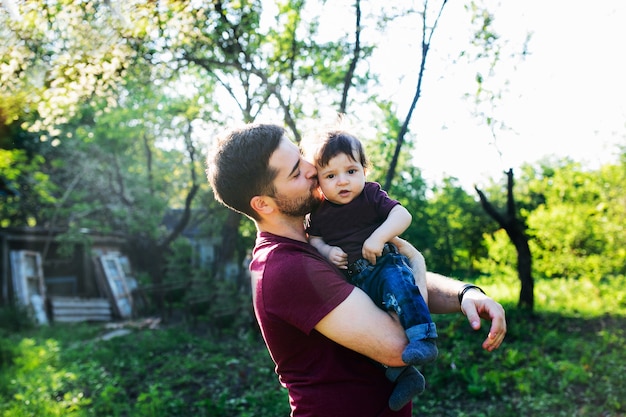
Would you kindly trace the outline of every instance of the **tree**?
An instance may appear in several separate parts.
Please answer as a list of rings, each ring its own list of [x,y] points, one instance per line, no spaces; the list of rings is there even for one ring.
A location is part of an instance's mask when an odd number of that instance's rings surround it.
[[[421,59],[416,90],[408,115],[402,120],[388,117],[393,111],[389,103],[369,90],[379,81],[366,64],[374,49],[365,42],[363,28],[369,28],[360,0],[354,3],[355,18],[343,35],[329,41],[318,38],[318,26],[323,15],[309,13],[304,0],[287,0],[271,3],[257,0],[193,2],[131,0],[127,2],[63,3],[40,0],[18,3],[18,18],[1,15],[1,33],[6,36],[1,72],[7,88],[0,91],[1,114],[12,128],[19,127],[33,138],[17,142],[20,137],[12,132],[0,138],[3,144],[10,140],[16,150],[31,146],[38,165],[29,167],[22,158],[12,157],[13,181],[27,182],[29,169],[40,170],[51,179],[49,187],[42,187],[52,198],[48,201],[38,197],[39,208],[29,217],[40,224],[94,227],[127,231],[166,248],[175,237],[162,231],[157,218],[171,205],[181,209],[181,219],[175,230],[179,232],[200,200],[210,207],[203,219],[212,227],[219,223],[223,240],[219,253],[220,263],[237,262],[253,239],[249,223],[242,222],[239,214],[212,206],[199,181],[198,151],[222,125],[281,117],[297,142],[306,128],[317,123],[323,109],[331,108],[347,112],[356,102],[375,105],[383,120],[377,131],[384,135],[376,169],[391,168],[377,177],[388,179],[388,189],[414,208],[414,215],[421,223],[427,216],[425,209],[425,185],[418,168],[411,166],[408,127],[421,91],[426,59],[445,1],[434,11],[423,2]],[[429,232],[419,227],[413,236],[425,241]],[[10,197],[12,213],[18,213],[16,199]],[[414,10],[404,8],[397,13],[415,16]]]
[[[197,10],[190,6],[181,13],[193,23],[189,29],[196,36],[184,37],[184,41],[178,43],[174,40],[169,48],[178,52],[173,54],[176,58],[175,63],[182,68],[200,69],[215,81],[216,85],[225,91],[240,112],[240,119],[246,122],[254,121],[271,107],[280,109],[284,120],[297,142],[302,137],[296,121],[307,113],[315,114],[316,109],[328,104],[309,103],[303,98],[326,97],[326,94],[315,95],[315,91],[328,91],[343,86],[346,98],[348,86],[359,82],[343,74],[352,74],[358,58],[368,50],[357,47],[353,59],[349,60],[350,43],[343,40],[321,43],[315,42],[316,23],[307,24],[301,18],[305,2],[300,0],[279,3],[274,25],[267,27],[261,26],[262,4],[255,1],[238,2],[218,1],[206,5],[198,4]],[[224,240],[220,250],[220,258],[224,261],[233,259],[241,218],[241,214],[229,212],[221,234]],[[214,40],[216,32],[220,36]]]
[[[478,259],[486,255],[483,234],[490,230],[489,219],[475,201],[457,182],[456,178],[444,178],[443,184],[434,187],[433,194],[428,203],[429,223],[422,226],[431,228],[430,234],[433,240],[429,243],[428,252],[433,260],[429,265],[432,269],[440,273],[467,276],[475,275],[475,264]]]
[[[482,205],[485,211],[504,229],[514,245],[517,251],[517,266],[518,274],[521,284],[520,297],[518,302],[518,306],[532,310],[534,306],[534,281],[532,277],[532,259],[528,240],[523,223],[518,218],[513,191],[514,185],[513,169],[509,169],[506,174],[507,176],[507,198],[506,211],[503,213],[499,212],[489,201],[483,192],[477,186],[475,189],[479,196]]]
[[[55,206],[57,189],[44,169],[45,159],[40,155],[35,155],[24,149],[0,149],[0,227],[34,225],[38,223],[46,211]]]
[[[362,26],[362,13],[360,0],[356,0],[354,5],[355,13],[355,37],[352,57],[348,69],[345,74],[344,78],[342,95],[341,96],[341,101],[339,105],[339,113],[344,114],[346,112],[348,101],[348,94],[355,81],[355,74],[356,68],[361,58],[362,50],[361,38]]]
[[[53,164],[45,158],[60,142],[58,126],[72,118],[83,101],[95,95],[108,98],[111,87],[121,81],[130,50],[116,42],[110,13],[97,13],[93,3],[63,3],[44,1],[5,2],[8,13],[0,12],[0,141],[3,163],[6,168],[0,176],[0,180],[11,193],[3,197],[1,226],[38,225],[58,202],[60,191],[49,176],[49,166]]]
[[[59,186],[65,189],[74,181],[71,197],[65,200],[57,209],[63,213],[55,225],[53,218],[48,222],[49,226],[60,226],[72,228],[94,228],[101,231],[115,231],[124,233],[136,246],[146,248],[146,263],[156,284],[161,283],[163,275],[163,261],[170,245],[178,238],[190,221],[194,201],[203,184],[206,193],[208,187],[202,182],[199,154],[193,135],[193,121],[198,118],[198,108],[186,100],[177,99],[146,83],[134,82],[127,84],[127,94],[120,106],[114,108],[85,106],[81,117],[62,127],[67,137],[49,158],[58,161],[54,173]],[[167,211],[178,206],[180,215],[171,230],[162,229],[162,221]]]
[[[528,183],[527,187],[543,197],[541,204],[527,214],[527,221],[533,253],[535,255],[534,270],[543,277],[554,279],[586,279],[597,282],[626,272],[626,252],[623,248],[625,243],[623,228],[626,211],[624,184],[626,177],[626,164],[607,164],[595,170],[585,170],[581,164],[567,159],[557,161],[544,162],[535,167],[526,167],[534,172]]]
[[[312,113],[321,106],[306,105],[298,91],[340,86],[349,60],[344,57],[350,43],[341,41],[318,44],[312,40],[317,25],[301,21],[302,1],[291,1],[278,4],[279,11],[276,15],[277,30],[272,26],[261,26],[261,1],[236,2],[224,1],[191,4],[175,2],[158,4],[142,1],[94,4],[71,3],[70,7],[42,0],[19,6],[18,14],[23,19],[10,20],[3,15],[8,41],[4,56],[16,55],[15,65],[4,67],[3,80],[19,80],[9,85],[11,97],[32,97],[26,93],[30,87],[37,91],[21,111],[7,115],[22,126],[26,120],[29,130],[47,133],[48,141],[57,147],[72,133],[75,142],[105,126],[105,117],[94,112],[105,112],[129,100],[131,94],[145,94],[149,89],[122,88],[122,83],[158,86],[169,99],[177,100],[186,89],[198,91],[198,84],[210,86],[194,97],[204,110],[202,117],[216,126],[234,120],[253,121],[265,112],[281,111],[295,138],[299,140],[300,132],[294,120],[307,109]],[[116,148],[113,154],[94,153],[108,159],[118,171],[110,174],[110,185],[117,185],[119,193],[102,195],[120,197],[119,202],[135,203],[125,195],[130,178],[122,179],[126,161],[115,159],[125,150]],[[223,230],[224,244],[220,246],[222,260],[232,260],[237,243],[241,216],[226,210],[227,216]],[[145,135],[134,129],[131,135],[123,135],[120,129],[112,129],[107,132],[120,137],[107,139],[118,148],[125,138],[134,136],[144,145],[149,135],[161,135],[157,130]],[[130,113],[116,110],[121,126],[129,127],[149,114],[136,115],[135,123]],[[147,168],[156,162],[156,149],[146,145],[137,155],[145,155]],[[188,156],[195,160],[198,155],[182,129],[180,133]],[[40,91],[30,84],[38,73],[44,74],[44,84]],[[224,118],[233,103],[240,112]],[[97,213],[85,207],[83,220]],[[77,168],[83,164],[75,164],[74,177],[84,180]],[[193,199],[196,190],[193,184],[187,197]],[[51,85],[63,94],[51,96]],[[72,98],[61,103],[57,99],[65,96]],[[98,142],[108,137],[106,133],[97,137]],[[165,124],[158,122],[154,128],[163,129]],[[148,182],[148,190],[154,190],[155,184]],[[111,205],[104,205],[103,218]],[[32,107],[41,110],[34,114],[29,112]],[[123,16],[133,15],[132,22]],[[190,127],[196,120],[188,119]],[[71,184],[70,172],[66,184]],[[148,168],[147,179],[152,178]]]
[[[430,14],[428,7],[428,1],[423,1],[423,8],[419,13],[422,19],[421,25],[422,31],[421,54],[421,58],[419,70],[417,78],[417,84],[415,93],[407,114],[400,130],[397,135],[394,153],[389,165],[383,188],[388,189],[390,187],[397,168],[399,158],[412,116],[418,101],[421,95],[421,91],[426,65],[426,60],[431,44],[432,38],[436,29],[447,0],[442,1],[438,11],[435,14],[434,21],[431,26],[428,25],[427,18]]]
[[[4,65],[0,66],[0,79],[2,87],[0,104],[5,123],[20,121],[32,132],[49,132],[49,141],[55,138],[56,126],[64,123],[75,114],[81,102],[94,96],[112,98],[110,94],[122,80],[133,53],[126,43],[121,41],[119,19],[109,6],[88,2],[61,2],[41,0],[26,2],[19,2],[14,13],[0,13],[0,34],[2,39],[0,50]],[[16,105],[8,109],[7,104]]]

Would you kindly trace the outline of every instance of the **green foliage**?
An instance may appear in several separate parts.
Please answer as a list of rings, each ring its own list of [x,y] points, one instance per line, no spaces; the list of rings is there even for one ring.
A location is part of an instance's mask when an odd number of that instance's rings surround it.
[[[624,291],[626,280],[622,274],[618,276],[608,276],[597,282],[594,277],[547,280],[541,280],[536,283],[535,289],[537,302],[547,311],[558,312],[565,306],[573,313],[588,317],[601,312],[605,314],[618,314],[626,309],[626,292]]]
[[[485,245],[488,249],[488,257],[477,259],[475,266],[481,273],[496,276],[516,276],[517,256],[515,249],[504,229],[500,229],[491,234],[487,234],[483,235]]]
[[[433,239],[430,214],[428,210],[428,203],[426,195],[427,191],[427,185],[418,168],[403,167],[401,174],[397,181],[397,185],[392,187],[391,196],[402,204],[412,214],[412,221],[410,226],[402,235],[403,238],[408,240],[423,252],[429,263],[430,259],[428,255],[430,245]]]
[[[384,184],[388,164],[392,160],[395,149],[396,139],[402,127],[402,123],[395,113],[393,103],[386,101],[376,101],[376,104],[381,113],[380,120],[376,119],[372,121],[371,126],[375,136],[372,140],[361,139],[364,143],[366,153],[368,157],[370,164],[368,171],[368,180],[375,181]],[[410,160],[409,156],[414,145],[409,141],[404,145],[404,152],[400,156],[398,163],[398,175],[395,177],[396,181],[406,183],[406,178],[413,178],[408,174],[415,174],[416,172],[403,172],[404,169],[410,169]],[[392,183],[390,191],[388,190],[392,195],[403,188],[400,184]],[[424,198],[423,190],[418,189],[417,198]],[[418,170],[414,167],[417,171],[419,177],[422,177]]]
[[[271,417],[289,415],[287,391],[279,385],[274,367],[257,330],[236,325],[229,331],[217,334],[179,324],[168,328],[135,330],[127,335],[105,340],[100,337],[108,331],[100,325],[76,323],[2,334],[0,345],[0,416],[152,416]],[[507,312],[508,332],[503,346],[490,354],[479,347],[489,330],[485,321],[481,330],[473,332],[462,315],[434,315],[438,327],[440,356],[437,361],[421,368],[427,380],[427,389],[414,403],[414,415],[449,417],[592,416],[621,417],[626,411],[626,277],[606,281],[598,289],[590,282],[570,281],[566,287],[557,280],[542,280],[538,284],[543,292],[553,296],[537,299],[536,314],[514,309],[515,277],[484,277],[476,281],[487,293],[504,302]],[[582,309],[580,303],[584,297],[587,302]]]
[[[465,192],[454,178],[445,178],[442,185],[434,188],[433,195],[429,200],[426,208],[429,221],[422,226],[431,229],[431,239],[424,254],[427,259],[429,269],[437,272],[459,276],[470,276],[475,274],[474,267],[477,260],[484,257],[487,252],[483,242],[483,234],[493,227],[491,221],[474,198]]]
[[[535,166],[525,165],[515,184],[516,203],[526,227],[533,260],[533,273],[535,277],[559,278],[568,280],[589,279],[595,284],[614,276],[623,275],[626,270],[626,236],[623,229],[626,222],[626,163],[607,164],[595,170],[585,169],[579,164],[565,158],[564,160],[544,160]],[[489,257],[478,261],[477,266],[484,273],[511,274],[516,264],[515,252],[503,230],[485,236],[485,243],[489,250]],[[494,188],[490,194],[494,201],[502,200],[502,194]]]
[[[0,307],[0,333],[4,330],[9,331],[21,331],[31,329],[35,324],[32,316],[26,308],[20,305],[16,305],[12,306],[6,306]]]
[[[191,281],[194,277],[194,269],[192,266],[193,254],[193,250],[188,240],[181,238],[174,241],[170,247],[170,252],[167,257],[166,264],[165,282],[175,282],[182,279],[184,280]]]
[[[626,315],[626,279],[624,275],[606,277],[597,283],[593,278],[565,279],[535,279],[535,301],[538,311],[553,314],[561,314],[565,312],[570,315],[585,318],[590,318],[603,315]],[[485,275],[477,279],[476,283],[501,302],[512,305],[516,303],[520,288],[520,283],[515,272],[507,275],[495,275],[489,276]]]
[[[23,193],[38,203],[26,211],[12,198],[3,199],[0,225],[33,225],[120,232],[159,248],[174,238],[160,225],[166,210],[188,206],[199,212],[212,233],[219,234],[223,215],[208,195],[208,184],[202,177],[203,165],[201,153],[220,126],[234,120],[252,122],[257,117],[283,112],[296,139],[299,135],[295,120],[316,115],[319,108],[330,108],[340,95],[330,93],[341,84],[349,63],[350,41],[343,37],[328,42],[317,40],[316,23],[302,20],[303,1],[280,2],[275,24],[261,21],[267,5],[259,1],[181,2],[156,3],[143,1],[58,4],[44,0],[16,4],[19,19],[0,13],[0,33],[5,41],[0,48],[0,65],[3,90],[0,100],[0,127],[7,122],[31,135],[33,160],[46,166],[34,170],[23,160],[14,166],[23,181],[36,177],[35,185],[46,185],[51,201],[36,193]],[[0,144],[17,141],[15,132],[0,129]],[[361,57],[366,57],[372,48],[362,47]],[[353,79],[352,86],[362,85],[365,79]],[[233,253],[224,253],[225,259],[234,257]],[[235,242],[235,235],[223,238]],[[248,240],[236,244],[246,247]]]
[[[71,334],[73,330],[85,338],[82,326],[60,327],[59,336],[65,343],[50,339],[23,338],[14,351],[14,365],[2,367],[2,375],[7,377],[0,378],[0,416],[100,416],[104,415],[145,417],[190,415],[199,416],[259,416],[270,417],[288,414],[288,403],[286,393],[279,385],[272,371],[271,362],[257,335],[213,340],[190,333],[183,327],[152,331],[141,331],[106,341],[95,338],[82,340]],[[19,340],[17,335],[13,335],[13,341]]]
[[[371,93],[378,75],[369,73],[367,62],[373,47],[362,42],[353,78],[346,80],[356,45],[350,24],[331,39],[324,39],[317,30],[325,16],[312,14],[303,0],[284,0],[272,5],[257,0],[209,2],[56,2],[36,0],[16,3],[20,18],[0,13],[0,82],[0,179],[17,195],[0,196],[0,226],[34,225],[69,228],[66,240],[71,241],[82,227],[103,232],[121,232],[159,254],[151,274],[161,271],[169,243],[175,239],[161,224],[165,213],[188,205],[199,217],[202,229],[211,235],[221,235],[227,212],[213,200],[203,177],[202,151],[221,126],[234,120],[283,119],[297,141],[305,124],[318,124],[323,109],[335,108],[344,85],[351,87],[349,101],[366,102],[374,117],[362,112],[374,139],[366,143],[372,165],[369,178],[382,183],[403,124],[393,103]],[[587,171],[571,161],[544,161],[535,166],[525,166],[516,179],[516,201],[531,239],[536,277],[569,278],[592,277],[594,281],[626,273],[626,245],[625,156],[622,148],[622,162]],[[410,161],[415,146],[408,133],[389,192],[409,209],[414,221],[404,236],[424,252],[431,269],[466,277],[476,272],[512,274],[516,259],[504,235],[492,232],[475,200],[449,179],[429,191],[419,169]],[[469,3],[473,40],[465,55],[483,65],[478,75],[478,104],[496,105],[500,93],[490,74],[506,49],[507,41],[494,32],[494,16],[482,3]],[[230,261],[250,248],[255,232],[249,223],[228,226],[226,253],[219,255]],[[417,16],[415,6],[393,6],[380,12],[381,22],[392,16]],[[503,127],[494,112],[478,112],[493,132]],[[491,188],[490,200],[502,207],[502,184]],[[364,13],[361,27],[368,27],[373,18]]]
[[[626,313],[624,277],[606,284],[603,290],[590,292],[594,287],[588,280],[586,286],[561,286],[555,281],[546,280],[539,283],[542,293],[551,294],[550,300],[538,298],[535,315],[509,306],[515,303],[511,285],[513,278],[484,278],[478,282],[488,293],[505,302],[507,313],[508,332],[503,347],[491,353],[480,350],[479,343],[486,335],[486,328],[474,333],[468,326],[465,318],[460,316],[433,316],[438,325],[440,354],[438,360],[422,369],[427,381],[427,390],[415,403],[415,415],[454,416],[593,416],[597,415],[622,416],[626,409],[626,388],[624,348],[626,343],[625,317]]]
[[[10,120],[23,120],[32,130],[40,132],[55,132],[58,125],[64,123],[73,116],[80,102],[94,95],[105,96],[120,81],[133,52],[121,39],[117,30],[124,24],[112,11],[99,9],[96,3],[74,2],[28,1],[16,3],[20,18],[13,18],[10,13],[0,13],[0,56],[3,64],[0,76],[4,95],[20,97],[9,104],[20,104],[8,111]],[[4,106],[4,100],[0,100],[0,106]]]
[[[553,171],[553,175],[541,176],[531,183],[534,189],[540,189],[546,201],[528,215],[528,223],[533,239],[531,248],[535,254],[535,269],[541,274],[548,277],[590,277],[597,281],[608,275],[623,274],[626,270],[626,239],[624,231],[626,216],[626,164],[616,165],[608,164],[596,171],[585,171],[577,164],[565,161]]]
[[[11,333],[5,331],[4,329],[0,329],[0,369],[11,366],[13,362],[16,355],[16,348],[11,339],[7,335]]]
[[[43,156],[31,153],[24,149],[0,149],[0,179],[12,193],[5,196],[1,195],[2,203],[0,207],[0,227],[6,227],[18,225],[34,225],[40,221],[56,202],[54,195],[56,189],[45,170],[45,160]]]
[[[0,389],[0,398],[4,400],[0,410],[2,416],[54,416],[77,415],[77,412],[90,404],[90,400],[86,398],[83,392],[65,389],[73,384],[77,377],[75,373],[65,370],[60,364],[60,347],[58,341],[52,339],[44,340],[39,342],[31,338],[23,338],[16,347],[12,364],[5,368],[3,372],[10,372],[12,377],[9,381],[3,379]]]

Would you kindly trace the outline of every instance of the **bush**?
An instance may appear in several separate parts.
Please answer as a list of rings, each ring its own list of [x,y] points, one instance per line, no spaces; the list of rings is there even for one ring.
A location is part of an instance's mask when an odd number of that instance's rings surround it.
[[[271,417],[290,415],[286,390],[279,385],[272,361],[257,331],[231,329],[217,333],[179,323],[166,328],[135,330],[128,335],[106,340],[99,338],[106,330],[100,324],[56,325],[14,333],[4,332],[0,341],[0,416],[95,416],[144,417],[152,416]],[[427,390],[414,401],[414,415],[445,417],[589,416],[622,417],[626,414],[626,329],[625,277],[607,277],[598,288],[583,281],[572,281],[546,280],[537,283],[538,300],[534,314],[514,309],[515,277],[508,277],[500,282],[485,278],[476,280],[489,294],[505,302],[509,332],[502,347],[491,353],[482,350],[481,343],[487,337],[488,323],[475,333],[461,315],[437,315],[433,317],[438,326],[440,355],[437,361],[421,368],[427,380]],[[584,309],[577,293],[588,294]]]
[[[31,314],[25,307],[18,305],[13,306],[0,307],[0,330],[15,331],[22,331],[32,329],[35,324]]]

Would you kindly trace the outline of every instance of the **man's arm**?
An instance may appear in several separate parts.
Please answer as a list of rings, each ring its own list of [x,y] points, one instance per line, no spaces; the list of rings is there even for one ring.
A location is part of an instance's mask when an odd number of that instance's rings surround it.
[[[466,283],[437,274],[428,272],[427,277],[427,285],[430,298],[429,307],[432,313],[443,313],[462,312],[467,318],[472,328],[477,331],[481,326],[481,318],[491,321],[489,333],[482,346],[485,350],[492,351],[500,346],[505,336],[507,328],[504,309],[501,305],[477,289],[471,289],[464,294],[461,305],[459,302],[459,293]]]
[[[321,333],[332,340],[350,349],[358,352],[388,366],[402,366],[407,365],[401,360],[401,355],[408,342],[404,330],[395,316],[388,314],[374,304],[369,297],[360,288],[355,288],[348,298],[320,321],[315,328]],[[406,245],[404,253],[409,259],[421,292],[426,300],[426,274],[424,258],[416,249],[405,241],[396,237],[391,241],[401,246]]]
[[[315,329],[330,339],[347,348],[362,354],[380,363],[390,366],[403,366],[407,365],[401,359],[402,353],[408,342],[404,330],[397,320],[375,305],[369,297],[359,288],[355,287],[351,294],[340,304],[315,325]]]
[[[477,289],[470,289],[464,294],[461,306],[459,302],[459,294],[465,283],[442,275],[425,271],[425,265],[421,255],[409,242],[397,237],[393,242],[403,254],[409,258],[414,269],[415,281],[423,295],[428,294],[427,302],[431,313],[440,314],[462,312],[467,318],[472,328],[477,331],[481,326],[481,318],[491,321],[489,335],[482,345],[484,349],[491,351],[499,347],[506,335],[506,325],[505,312],[501,305]],[[426,285],[427,291],[422,291],[422,285]],[[423,273],[420,268],[424,268]]]
[[[356,287],[343,302],[328,314],[314,328],[330,339],[345,347],[358,352],[374,360],[389,366],[404,366],[401,355],[408,342],[404,330],[397,320],[376,306],[362,290]],[[472,327],[476,330],[480,328],[480,317],[491,321],[490,333],[483,343],[483,349],[491,351],[500,346],[506,333],[505,313],[501,305],[479,291],[474,289],[467,291],[464,296],[462,306],[458,304],[458,293],[465,286],[463,282],[432,273],[425,273],[423,256],[411,245],[403,239],[396,238],[392,241],[404,255],[408,257],[413,268],[419,271],[415,273],[417,285],[429,288],[422,293],[429,294],[431,313],[446,313],[463,312],[467,317]]]

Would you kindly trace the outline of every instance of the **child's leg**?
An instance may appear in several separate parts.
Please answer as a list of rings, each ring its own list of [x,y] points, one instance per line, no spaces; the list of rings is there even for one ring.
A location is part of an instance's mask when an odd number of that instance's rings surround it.
[[[406,364],[419,365],[430,362],[436,359],[438,352],[435,341],[437,337],[436,327],[432,320],[426,303],[414,281],[413,272],[409,266],[405,257],[396,252],[392,252],[378,258],[376,266],[370,265],[355,276],[349,276],[350,282],[364,290],[377,305],[386,310],[396,312],[409,340],[409,344],[403,353],[402,359]]]
[[[418,365],[430,362],[436,359],[438,352],[435,341],[437,337],[436,327],[432,320],[427,305],[418,288],[414,283],[412,271],[403,257],[397,254],[392,254],[387,256],[390,260],[385,263],[383,275],[385,279],[383,299],[386,309],[396,311],[409,340],[409,344],[403,353],[402,360],[408,364]]]
[[[422,393],[425,388],[425,380],[421,373],[415,368],[411,366],[405,367],[389,367],[386,371],[386,375],[389,380],[395,383],[394,389],[390,397],[388,402],[390,409],[397,411],[401,409],[417,395]]]

